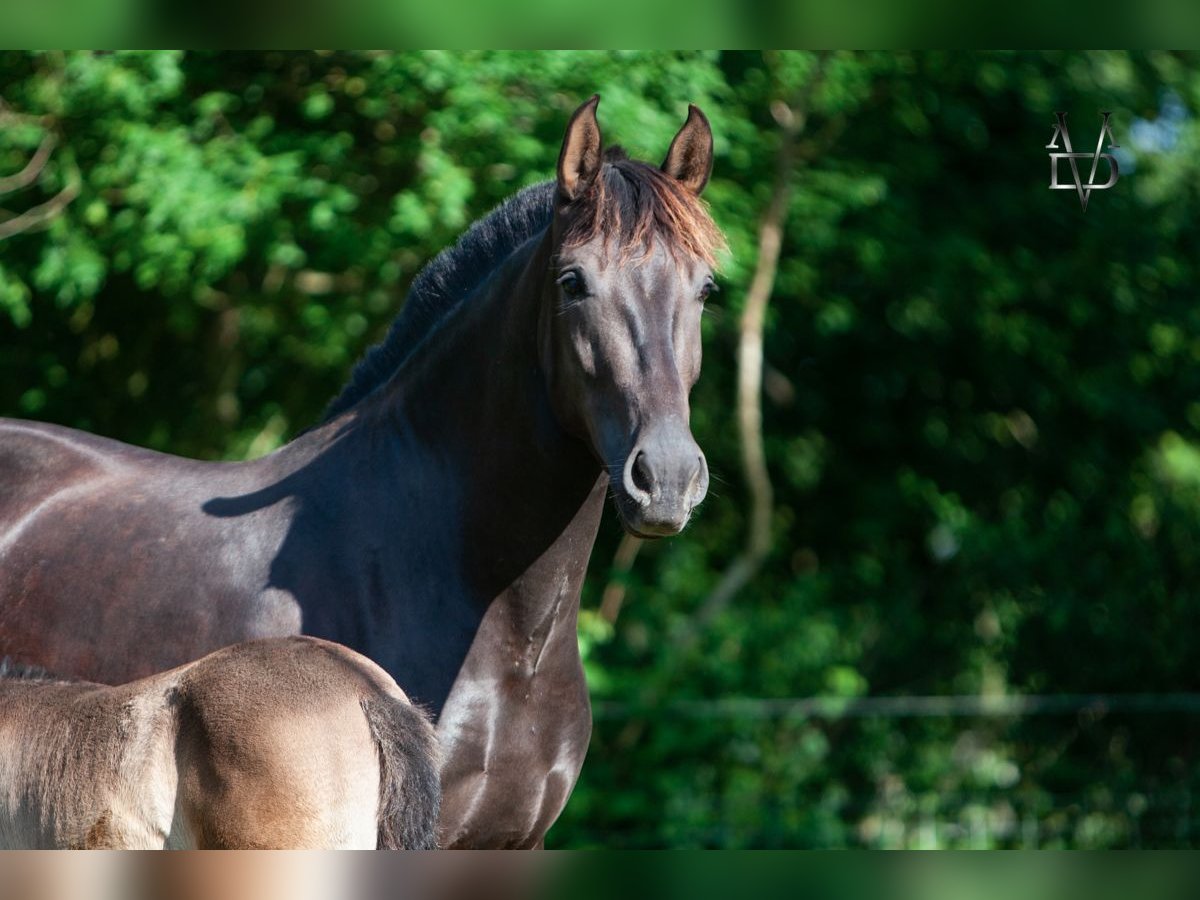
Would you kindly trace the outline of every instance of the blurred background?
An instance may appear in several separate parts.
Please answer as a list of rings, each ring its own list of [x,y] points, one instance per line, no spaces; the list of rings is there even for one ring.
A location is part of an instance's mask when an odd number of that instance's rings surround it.
[[[705,325],[705,368],[694,398],[694,428],[715,476],[710,498],[684,536],[648,545],[625,537],[607,512],[585,587],[580,633],[597,723],[581,782],[547,843],[556,847],[1075,847],[1192,846],[1200,832],[1196,755],[1200,732],[1200,305],[1197,297],[1200,69],[1195,56],[1163,53],[909,54],[508,52],[486,53],[44,53],[0,52],[0,414],[56,422],[181,455],[237,460],[269,452],[315,421],[367,346],[382,337],[416,271],[482,213],[523,185],[550,178],[570,110],[596,90],[605,138],[657,162],[694,101],[716,131],[716,169],[706,196],[732,247]],[[1110,112],[1121,179],[1082,208],[1075,192],[1047,190],[1054,112],[1066,111],[1075,150],[1094,150],[1104,109]]]

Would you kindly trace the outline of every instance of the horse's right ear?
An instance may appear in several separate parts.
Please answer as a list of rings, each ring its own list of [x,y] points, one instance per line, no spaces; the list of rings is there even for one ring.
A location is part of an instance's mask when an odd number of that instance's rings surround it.
[[[601,166],[601,133],[595,116],[600,97],[596,93],[573,113],[567,127],[557,166],[557,186],[560,199],[568,203],[575,200],[589,189],[599,173]]]

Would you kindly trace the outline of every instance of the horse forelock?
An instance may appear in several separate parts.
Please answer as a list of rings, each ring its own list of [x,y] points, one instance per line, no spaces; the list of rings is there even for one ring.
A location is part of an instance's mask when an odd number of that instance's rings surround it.
[[[563,238],[564,245],[570,247],[600,241],[619,265],[650,255],[657,239],[674,255],[682,254],[703,261],[714,269],[726,245],[724,236],[713,220],[704,201],[677,180],[653,165],[628,158],[618,145],[606,150],[604,166],[592,187],[573,204]]]

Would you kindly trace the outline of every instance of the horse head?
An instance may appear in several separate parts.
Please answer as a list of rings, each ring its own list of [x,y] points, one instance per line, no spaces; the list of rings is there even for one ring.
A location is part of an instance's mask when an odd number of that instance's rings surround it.
[[[587,443],[608,471],[616,506],[625,530],[644,538],[678,534],[707,492],[709,477],[705,457],[689,429],[689,394],[701,371],[701,312],[713,285],[713,266],[723,240],[700,198],[712,168],[713,140],[707,118],[694,105],[660,167],[627,158],[619,148],[603,151],[596,113],[599,97],[594,95],[575,112],[567,128],[558,163],[553,232],[554,255],[544,286],[541,350],[554,410],[565,428]]]

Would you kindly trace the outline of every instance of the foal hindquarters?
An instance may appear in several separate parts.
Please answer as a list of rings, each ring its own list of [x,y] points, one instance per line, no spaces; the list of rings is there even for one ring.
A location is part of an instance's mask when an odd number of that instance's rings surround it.
[[[410,702],[390,676],[366,658],[342,646],[310,638],[287,638],[243,643],[216,652],[187,668],[181,675],[175,697],[178,728],[176,746],[178,781],[174,820],[167,845],[203,848],[391,848],[426,849],[435,847],[440,797],[439,766],[435,733],[427,716]]]
[[[235,644],[185,666],[120,687],[58,680],[30,667],[11,667],[0,660],[0,849],[114,848],[434,848],[440,805],[439,754],[432,724],[381,668],[348,648],[311,638],[296,637]]]

